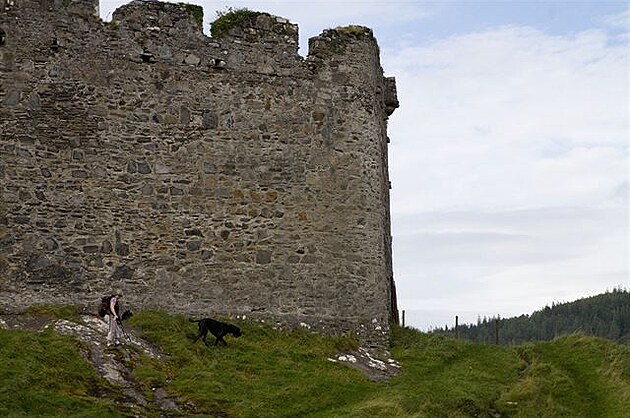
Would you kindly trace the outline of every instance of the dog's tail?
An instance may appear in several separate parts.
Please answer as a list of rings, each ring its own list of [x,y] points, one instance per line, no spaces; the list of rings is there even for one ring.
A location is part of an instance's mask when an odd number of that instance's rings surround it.
[[[202,320],[189,319],[190,322],[198,323]]]

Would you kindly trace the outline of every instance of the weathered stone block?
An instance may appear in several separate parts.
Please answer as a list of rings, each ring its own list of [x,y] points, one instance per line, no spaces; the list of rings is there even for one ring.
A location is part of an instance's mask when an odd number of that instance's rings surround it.
[[[191,241],[187,241],[186,246],[186,248],[190,251],[199,251],[201,247],[201,241],[195,240]]]
[[[7,106],[15,106],[20,102],[22,95],[22,94],[21,90],[15,88],[11,88],[6,91],[3,101],[3,104]]]
[[[256,254],[256,263],[259,264],[266,264],[271,263],[272,259],[272,252],[267,250],[258,250]]]
[[[121,256],[125,256],[129,255],[129,245],[124,243],[117,243],[115,247],[115,251],[117,255]]]
[[[133,275],[133,269],[126,265],[122,265],[116,267],[112,275],[113,280],[114,279],[131,279]]]

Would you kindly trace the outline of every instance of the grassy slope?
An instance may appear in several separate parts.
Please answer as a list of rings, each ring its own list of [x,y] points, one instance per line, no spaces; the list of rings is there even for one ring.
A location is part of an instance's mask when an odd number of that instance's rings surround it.
[[[153,388],[158,386],[195,404],[194,413],[206,415],[257,417],[291,416],[424,417],[490,416],[497,411],[503,416],[534,417],[591,417],[595,416],[622,417],[630,410],[630,346],[579,335],[564,337],[551,342],[531,344],[511,348],[472,344],[404,329],[394,329],[392,354],[402,365],[404,373],[386,383],[373,383],[357,371],[326,360],[338,350],[352,348],[352,341],[314,336],[304,331],[283,332],[248,322],[240,323],[244,335],[239,339],[229,339],[229,347],[206,347],[201,344],[190,345],[196,327],[183,317],[147,312],[134,316],[128,324],[171,355],[161,363],[146,359],[135,365],[134,376],[150,400]],[[48,332],[36,333],[0,330],[0,416],[64,415],[89,416],[101,411],[115,415],[117,390],[108,387],[78,355],[78,343]],[[111,400],[98,401],[92,395],[97,392],[108,393]]]
[[[96,393],[105,390],[100,378],[94,369],[83,361],[78,352],[78,344],[71,339],[57,336],[50,332],[35,334],[31,332],[0,330],[0,406],[0,416],[27,417],[53,415],[64,416],[101,416],[109,411],[113,414],[116,410],[115,404],[110,400],[101,400],[94,397]]]

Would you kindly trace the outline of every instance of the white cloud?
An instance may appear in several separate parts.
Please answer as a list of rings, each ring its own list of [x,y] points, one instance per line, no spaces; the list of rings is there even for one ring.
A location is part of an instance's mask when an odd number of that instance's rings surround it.
[[[394,113],[390,124],[392,177],[394,181],[393,200],[400,203],[392,209],[397,212],[468,206],[495,207],[521,207],[593,203],[602,202],[602,195],[612,196],[627,176],[628,106],[628,50],[622,45],[609,45],[603,32],[589,31],[570,37],[551,37],[533,29],[506,27],[485,32],[454,37],[425,46],[384,52],[392,73],[396,75],[401,108]],[[408,175],[422,166],[422,175]]]
[[[617,14],[609,15],[599,19],[601,23],[608,26],[612,28],[618,28],[622,30],[627,31],[630,27],[630,9],[626,9],[625,11]]]

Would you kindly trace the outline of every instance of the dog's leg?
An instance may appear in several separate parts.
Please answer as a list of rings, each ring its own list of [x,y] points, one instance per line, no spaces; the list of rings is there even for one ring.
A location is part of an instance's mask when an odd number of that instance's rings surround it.
[[[220,330],[217,332],[212,334],[215,336],[215,341],[214,345],[217,346],[222,338],[223,334]]]
[[[193,344],[197,342],[199,339],[203,337],[205,343],[204,327],[203,326],[201,322],[191,320],[191,322],[198,322],[198,334],[196,338],[194,339]]]
[[[226,341],[223,338],[223,337],[228,334],[224,332],[220,332],[216,335],[215,346],[219,344],[220,341],[223,345],[227,345]]]

